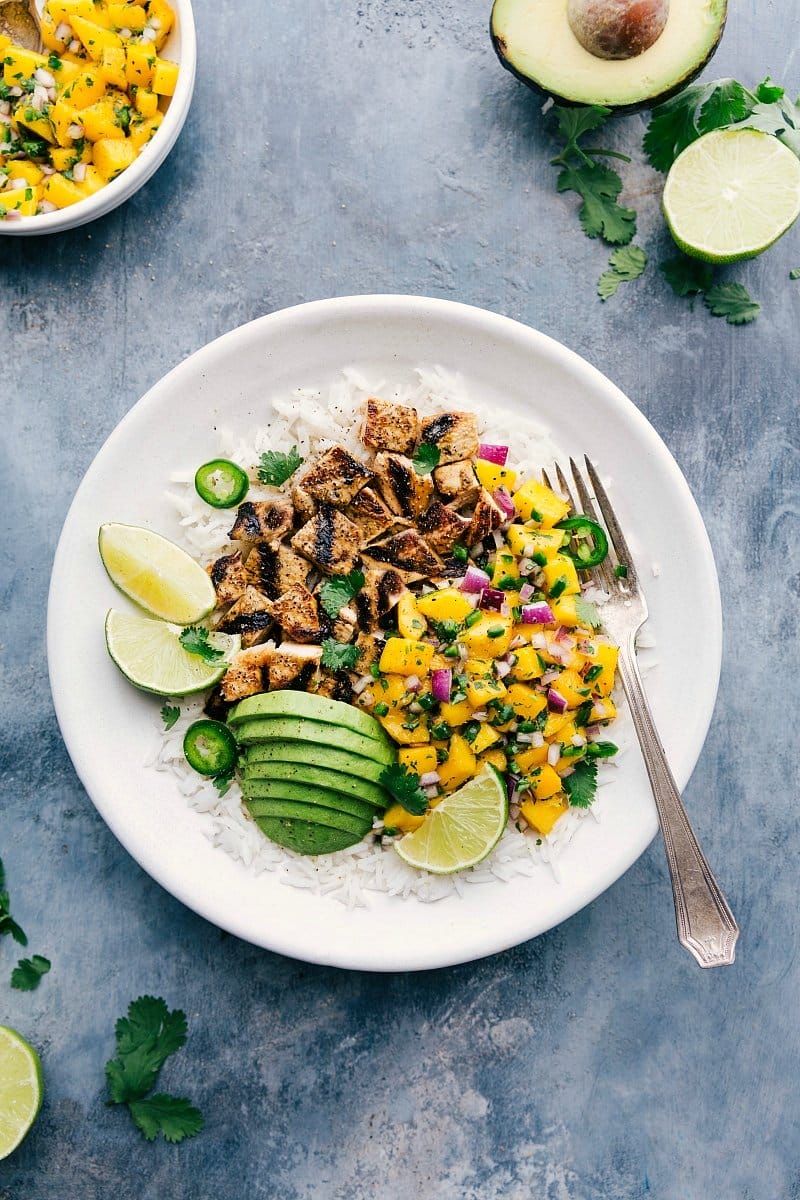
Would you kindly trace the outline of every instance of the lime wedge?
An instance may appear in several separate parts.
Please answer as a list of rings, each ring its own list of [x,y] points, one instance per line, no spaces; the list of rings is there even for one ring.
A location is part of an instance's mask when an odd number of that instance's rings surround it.
[[[677,158],[669,171],[663,195],[665,217],[675,242],[688,255],[712,263],[729,263],[753,257],[764,251],[788,229],[800,213],[800,161],[790,149],[772,135],[756,129],[714,130],[691,143]]]
[[[99,550],[104,565],[113,583],[127,596],[147,611],[164,620],[186,625],[199,621],[214,608],[216,601],[215,591],[209,575],[187,552],[151,530],[117,523],[108,523],[99,528]]]
[[[187,651],[180,642],[181,626],[151,619],[134,613],[124,613],[113,609],[108,612],[105,623],[106,644],[110,656],[129,681],[143,690],[161,695],[182,696],[207,689],[215,684],[225,672],[232,656],[240,649],[241,636],[210,632],[207,645],[222,652],[223,657],[211,662]]]
[[[20,1144],[30,1129],[38,1113],[42,1102],[43,1086],[40,1060],[34,1048],[18,1034],[5,1026],[0,1026],[0,1159],[5,1158]]]
[[[488,763],[482,772],[455,792],[447,796],[431,809],[420,827],[393,844],[398,855],[411,866],[436,874],[449,874],[474,866],[488,856],[499,840],[506,826],[508,815],[507,792],[502,776]]]

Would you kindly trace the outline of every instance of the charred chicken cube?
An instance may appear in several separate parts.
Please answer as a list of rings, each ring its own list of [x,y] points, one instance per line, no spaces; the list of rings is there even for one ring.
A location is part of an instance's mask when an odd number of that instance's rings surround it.
[[[308,562],[293,552],[289,546],[278,542],[270,544],[264,543],[255,545],[248,556],[245,567],[247,580],[251,585],[259,589],[272,599],[276,599],[297,584],[305,585],[309,570]]]
[[[245,591],[227,611],[217,627],[221,631],[227,633],[237,633],[241,635],[242,647],[248,648],[263,640],[272,623],[271,602],[261,591],[249,585]]]
[[[267,690],[268,680],[266,671],[271,655],[275,652],[274,645],[270,643],[239,651],[232,660],[219,685],[220,694],[223,701],[230,703]]]
[[[408,519],[415,519],[425,511],[433,495],[433,482],[430,476],[418,475],[411,460],[405,456],[391,453],[378,453],[375,460],[375,469],[381,491],[386,503],[393,513]]]
[[[421,442],[431,444],[439,450],[439,463],[444,464],[473,457],[478,454],[479,442],[477,420],[474,414],[460,411],[451,411],[422,419]]]
[[[248,583],[246,570],[239,550],[223,556],[213,562],[208,569],[215,591],[218,605],[223,606],[231,603],[244,593]]]
[[[282,497],[275,500],[245,502],[238,508],[235,522],[229,534],[230,538],[234,540],[269,543],[279,540],[291,530],[294,516],[293,504],[287,499]]]
[[[316,504],[313,498],[300,485],[293,487],[292,494],[292,499],[297,515],[304,521],[310,520],[316,512]]]
[[[285,638],[290,641],[301,643],[319,643],[322,636],[322,630],[316,598],[301,584],[296,584],[271,604],[272,614],[281,627]]]
[[[506,520],[506,514],[486,489],[482,489],[473,513],[465,540],[470,547],[478,544],[494,530],[500,527]]]
[[[322,650],[319,646],[305,645],[283,642],[279,648],[272,651],[267,668],[269,690],[291,689],[296,690],[305,690],[314,682],[318,674]]]
[[[433,551],[416,530],[409,528],[379,543],[369,546],[370,557],[406,572],[413,572],[424,578],[436,577],[441,574],[442,560]]]
[[[449,553],[457,541],[463,537],[470,525],[470,520],[462,516],[437,500],[432,503],[419,519],[416,526],[431,548],[441,555]]]
[[[354,599],[359,629],[368,634],[374,633],[379,627],[380,621],[397,603],[400,597],[406,589],[404,581],[398,572],[375,565],[364,570],[364,584]],[[360,636],[356,644],[361,645]]]
[[[365,403],[361,439],[365,445],[377,451],[391,451],[406,455],[412,453],[419,437],[420,424],[417,411],[413,408],[371,397]]]
[[[291,544],[294,549],[322,570],[332,574],[347,574],[358,566],[361,539],[358,527],[340,512],[328,504],[321,504],[317,512],[291,539]]]
[[[377,641],[372,634],[360,632],[356,640],[355,644],[361,652],[358,662],[358,670],[363,674],[369,672],[371,666],[378,661],[382,650],[383,643]]]
[[[298,482],[298,486],[314,500],[339,507],[343,507],[350,503],[361,488],[372,480],[373,474],[367,467],[340,445],[336,445],[321,454],[316,460],[313,465]]]
[[[474,506],[480,494],[481,486],[475,474],[473,463],[469,460],[460,460],[455,462],[438,466],[433,472],[433,478],[436,488],[444,499],[457,509]]]
[[[370,487],[363,487],[346,510],[346,514],[351,521],[358,526],[364,541],[369,541],[381,535],[393,526],[397,522],[395,517],[374,489]]]

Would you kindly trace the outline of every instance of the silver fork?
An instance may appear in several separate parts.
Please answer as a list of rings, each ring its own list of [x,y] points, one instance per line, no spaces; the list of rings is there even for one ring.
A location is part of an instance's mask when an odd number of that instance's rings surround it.
[[[582,507],[578,509],[561,467],[556,465],[557,482],[576,513],[580,512],[599,524],[595,499],[609,535],[609,555],[597,568],[610,599],[603,607],[603,624],[610,637],[620,646],[618,671],[629,704],[656,803],[673,890],[678,938],[702,967],[733,964],[739,928],[695,838],[657,732],[637,667],[635,639],[648,614],[634,562],[605,490],[590,459],[584,457],[591,490],[573,459],[570,468]],[[543,473],[544,482],[550,486],[547,476]]]

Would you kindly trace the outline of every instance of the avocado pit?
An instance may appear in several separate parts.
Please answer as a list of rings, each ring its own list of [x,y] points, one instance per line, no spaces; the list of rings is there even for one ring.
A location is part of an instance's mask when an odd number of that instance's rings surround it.
[[[623,60],[638,56],[655,43],[664,30],[669,13],[669,0],[567,0],[567,18],[572,32],[583,47],[596,57],[609,60]]]

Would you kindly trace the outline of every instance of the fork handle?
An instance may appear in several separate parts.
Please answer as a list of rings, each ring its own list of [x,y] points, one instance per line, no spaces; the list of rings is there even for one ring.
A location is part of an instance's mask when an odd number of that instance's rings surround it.
[[[638,736],[657,808],[673,890],[678,938],[703,968],[734,963],[739,928],[694,835],[665,755],[642,684],[637,664],[633,634],[628,645],[620,648],[619,672]]]

